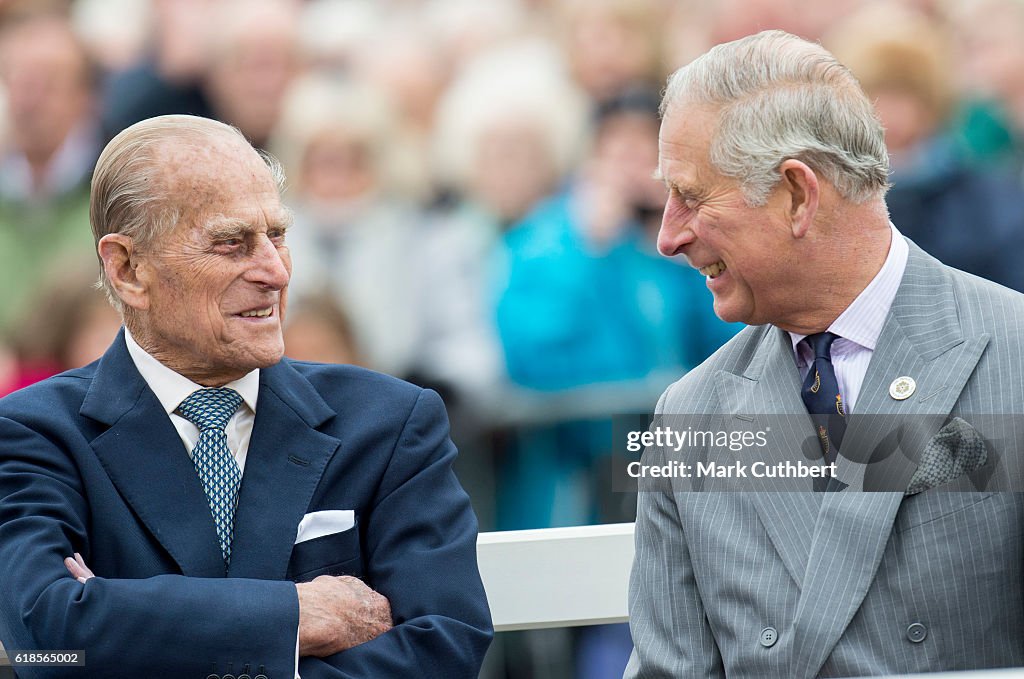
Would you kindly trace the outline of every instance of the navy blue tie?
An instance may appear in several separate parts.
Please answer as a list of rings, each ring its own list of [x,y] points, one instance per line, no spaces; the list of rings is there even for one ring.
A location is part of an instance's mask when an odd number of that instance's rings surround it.
[[[829,331],[808,336],[803,341],[809,345],[814,354],[814,358],[804,382],[801,394],[806,407],[816,427],[816,433],[823,452],[826,464],[834,463],[846,429],[845,406],[840,392],[831,357],[831,347],[837,336]]]

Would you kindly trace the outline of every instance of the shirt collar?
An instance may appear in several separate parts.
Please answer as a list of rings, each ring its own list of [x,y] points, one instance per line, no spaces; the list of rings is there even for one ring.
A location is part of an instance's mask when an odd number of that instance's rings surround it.
[[[829,327],[827,331],[872,351],[875,349],[883,328],[885,320],[894,300],[905,270],[909,254],[909,245],[890,221],[891,243],[885,262],[879,271],[866,287]],[[799,342],[807,336],[790,332],[791,341],[795,352]]]
[[[137,369],[155,395],[168,415],[176,411],[179,405],[192,393],[205,387],[192,381],[169,368],[147,352],[136,342],[129,331],[125,327],[125,339],[128,351]],[[233,389],[241,396],[244,403],[255,413],[259,389],[259,372],[257,368],[239,379],[229,383],[225,387]]]

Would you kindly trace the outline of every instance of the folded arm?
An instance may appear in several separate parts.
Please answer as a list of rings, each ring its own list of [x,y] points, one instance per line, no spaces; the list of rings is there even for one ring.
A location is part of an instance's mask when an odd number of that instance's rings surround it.
[[[442,402],[434,392],[423,391],[415,403],[400,435],[371,510],[366,517],[367,583],[390,601],[395,628],[368,642],[327,658],[302,658],[299,671],[303,679],[353,679],[357,677],[415,677],[446,679],[476,678],[492,635],[490,616],[476,562],[477,523],[467,497],[450,468],[456,452],[448,436],[447,419]]]
[[[11,650],[83,650],[91,676],[206,677],[216,664],[222,674],[231,663],[237,671],[247,664],[264,666],[268,677],[290,677],[293,672],[299,609],[295,583],[244,579],[216,579],[163,575],[143,579],[91,578],[82,583],[70,574],[63,560],[76,552],[89,559],[88,523],[89,511],[82,482],[74,462],[53,440],[9,419],[0,417],[0,583],[0,640]],[[19,676],[32,679],[44,670],[27,667],[19,669]],[[53,668],[45,668],[46,677],[58,676]]]
[[[324,657],[366,642],[391,629],[391,615],[389,601],[357,579],[349,576],[321,576],[310,582],[296,585],[299,609],[298,652],[300,656]],[[83,584],[96,576],[78,552],[63,561],[72,577]]]

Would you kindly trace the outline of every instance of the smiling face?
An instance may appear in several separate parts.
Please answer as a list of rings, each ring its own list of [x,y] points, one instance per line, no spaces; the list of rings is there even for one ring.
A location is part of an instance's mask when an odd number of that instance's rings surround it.
[[[804,285],[798,280],[800,275],[791,221],[787,218],[790,202],[788,193],[778,187],[770,192],[765,206],[751,207],[746,203],[738,181],[719,173],[710,162],[709,150],[716,124],[716,111],[710,108],[677,104],[670,107],[663,120],[659,137],[659,173],[669,190],[658,240],[658,250],[665,256],[683,255],[690,264],[706,276],[707,286],[713,293],[715,314],[725,321],[757,325],[767,323],[784,324],[791,314],[799,312]]]
[[[224,138],[202,148],[175,148],[167,151],[166,190],[188,202],[181,222],[170,232],[135,254],[137,279],[144,292],[132,315],[131,329],[139,344],[168,367],[202,385],[218,386],[239,378],[252,370],[277,364],[283,354],[282,323],[292,263],[284,240],[289,217],[268,167],[252,148],[239,139]]]

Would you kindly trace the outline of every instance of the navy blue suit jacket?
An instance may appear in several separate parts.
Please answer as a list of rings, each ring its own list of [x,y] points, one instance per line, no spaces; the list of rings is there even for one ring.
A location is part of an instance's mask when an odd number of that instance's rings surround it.
[[[468,499],[450,468],[456,452],[450,440],[444,406],[436,394],[389,377],[353,367],[293,362],[289,358],[261,372],[258,408],[236,511],[232,558],[226,577],[205,492],[175,429],[132,362],[122,334],[98,363],[47,380],[0,400],[0,639],[8,649],[84,649],[87,669],[66,669],[67,676],[111,677],[132,676],[205,679],[210,673],[264,673],[271,679],[292,679],[299,606],[293,581],[307,581],[321,574],[358,576],[390,600],[396,627],[374,640],[325,659],[303,658],[299,666],[303,679],[373,677],[476,677],[493,631],[475,559],[477,524]],[[298,523],[308,511],[354,509],[357,521],[354,529],[294,545]],[[77,550],[98,576],[82,584],[71,578],[62,561]],[[22,668],[18,675],[25,678],[63,676],[60,669]]]

